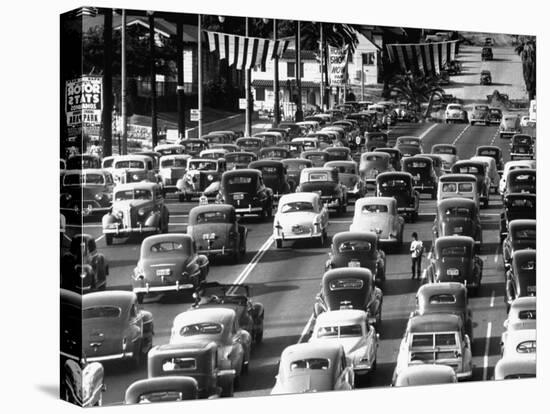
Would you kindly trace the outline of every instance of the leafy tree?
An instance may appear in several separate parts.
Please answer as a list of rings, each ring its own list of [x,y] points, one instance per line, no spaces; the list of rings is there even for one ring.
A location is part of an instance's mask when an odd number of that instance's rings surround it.
[[[535,99],[536,95],[536,41],[531,37],[525,37],[519,45],[515,49],[516,53],[521,57],[524,81],[529,96],[529,100]]]
[[[421,113],[421,103],[428,102],[428,107],[423,117],[427,117],[431,109],[431,105],[434,97],[442,94],[444,91],[438,84],[437,78],[433,76],[426,76],[420,72],[415,73],[410,71],[403,74],[395,74],[389,85],[389,91],[399,100],[404,101],[418,113]]]

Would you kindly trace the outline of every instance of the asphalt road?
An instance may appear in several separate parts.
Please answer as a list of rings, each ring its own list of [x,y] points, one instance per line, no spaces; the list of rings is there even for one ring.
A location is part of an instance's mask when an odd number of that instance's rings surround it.
[[[251,286],[254,299],[263,303],[265,307],[264,342],[253,351],[248,374],[242,378],[236,396],[267,395],[274,384],[279,356],[286,346],[307,339],[305,333],[310,322],[315,295],[318,291],[330,243],[323,248],[313,247],[303,242],[277,250],[270,238],[273,223],[246,216],[242,221],[249,229],[247,254],[239,264],[234,265],[221,260],[214,261],[207,280],[231,283],[239,278]],[[488,209],[482,210],[483,244],[480,254],[484,260],[483,284],[478,297],[471,298],[470,304],[474,317],[474,330],[473,351],[475,368],[474,380],[490,379],[499,354],[499,341],[505,317],[503,268],[498,237],[498,221],[501,205],[499,196],[493,195]],[[388,254],[386,287],[384,294],[383,323],[378,358],[378,370],[366,386],[377,387],[390,384],[400,342],[409,313],[414,309],[414,298],[419,283],[410,279],[410,260],[406,245],[403,250]],[[453,143],[457,145],[460,158],[465,159],[473,155],[477,145],[494,144],[503,147],[505,162],[509,159],[508,140],[499,140],[496,126],[483,126],[432,124],[401,124],[390,130],[390,145],[400,135],[422,135],[424,152],[428,152],[434,143]],[[106,246],[99,221],[84,223],[84,231],[94,236],[98,242],[98,248],[105,254],[110,266],[108,289],[130,289],[130,276],[139,256],[140,239],[119,239],[111,247]],[[155,331],[154,345],[168,342],[171,324],[175,316],[191,306],[191,298],[181,294],[147,299],[143,306],[153,314]],[[104,395],[104,404],[121,403],[126,388],[134,381],[148,376],[145,369],[133,371],[121,363],[105,364],[107,390]],[[406,238],[415,230],[428,247],[431,243],[431,228],[434,216],[435,202],[422,195],[419,221],[405,224]],[[174,198],[168,201],[170,213],[170,232],[185,232],[187,215],[194,203],[178,203]],[[348,206],[348,214],[341,217],[330,217],[329,235],[348,229],[352,218],[352,206]],[[78,229],[69,227],[69,236]],[[256,265],[248,266],[253,259]]]

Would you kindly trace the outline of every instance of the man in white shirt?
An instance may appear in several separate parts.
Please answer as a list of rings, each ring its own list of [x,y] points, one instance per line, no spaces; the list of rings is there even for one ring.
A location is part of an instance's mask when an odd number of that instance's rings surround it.
[[[421,276],[421,261],[424,249],[422,241],[418,240],[418,236],[416,232],[412,232],[412,237],[413,239],[411,243],[410,248],[412,263],[412,275],[411,279],[415,279],[415,277],[419,280]]]

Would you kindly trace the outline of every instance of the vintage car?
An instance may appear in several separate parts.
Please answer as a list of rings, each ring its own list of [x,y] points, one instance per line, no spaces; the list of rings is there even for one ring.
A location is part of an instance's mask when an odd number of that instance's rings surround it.
[[[506,185],[503,192],[504,197],[509,194],[514,193],[521,193],[536,194],[536,169],[527,169],[519,168],[508,172],[506,179]]]
[[[300,126],[292,122],[280,122],[278,126],[278,128],[283,128],[287,130],[288,132],[288,137],[292,139],[297,137],[301,135],[302,130]]]
[[[451,169],[451,172],[455,174],[470,174],[476,177],[478,194],[480,203],[482,204],[484,208],[488,208],[489,204],[489,196],[491,185],[491,180],[488,174],[487,164],[485,162],[468,160],[462,160],[456,162]]]
[[[125,393],[124,404],[138,404],[190,400],[197,399],[199,394],[199,389],[198,382],[193,377],[172,375],[174,376],[170,376],[142,379],[134,382],[127,388]]]
[[[457,198],[447,198],[438,202],[436,209],[436,215],[432,229],[434,243],[440,237],[457,235],[464,236],[468,236],[474,239],[478,251],[482,244],[482,229],[479,210],[474,201],[469,199],[455,197]]]
[[[432,160],[432,164],[436,177],[438,178],[445,174],[445,172],[443,168],[443,162],[441,157],[437,154],[433,154],[427,153],[429,154],[422,154],[423,157],[427,157],[431,159]]]
[[[177,143],[185,147],[184,153],[192,156],[193,157],[198,157],[201,151],[209,148],[208,143],[202,139],[196,138],[190,138],[186,139],[182,139]]]
[[[165,195],[167,191],[173,192],[177,190],[176,185],[179,179],[182,179],[185,174],[187,168],[187,164],[191,156],[187,154],[178,154],[174,155],[166,155],[162,156],[159,162],[159,175]]]
[[[391,159],[390,155],[384,152],[365,152],[361,154],[359,166],[359,170],[362,177],[368,185],[373,186],[376,182],[376,177],[381,173],[392,171],[394,170],[391,164]]]
[[[388,172],[377,175],[375,197],[392,197],[396,199],[397,203],[397,212],[406,216],[412,221],[416,221],[418,214],[420,194],[413,188],[413,178],[410,173],[400,172]]]
[[[395,147],[393,147],[400,151],[402,158],[410,157],[416,155],[422,154],[422,149],[420,146],[413,144],[405,144],[398,141],[397,140]]]
[[[134,152],[130,155],[134,155],[145,156],[153,162],[153,170],[157,173],[158,173],[159,163],[160,157],[163,155],[158,152],[149,150],[144,150],[140,151]]]
[[[66,169],[69,170],[99,169],[101,169],[101,159],[99,156],[92,154],[79,154],[69,156],[66,160]]]
[[[328,259],[325,264],[325,271],[332,269],[350,267],[360,267],[369,269],[374,277],[374,281],[377,286],[383,286],[385,282],[386,258],[385,252],[379,248],[378,238],[375,232],[369,231],[347,231],[338,233],[333,236]]]
[[[490,157],[494,159],[496,164],[496,168],[499,173],[503,173],[502,172],[504,165],[501,147],[494,145],[483,145],[483,146],[477,146],[475,155],[477,156]]]
[[[209,159],[216,160],[222,158],[224,158],[227,153],[227,150],[220,148],[211,148],[203,150],[199,153],[199,154],[198,158],[203,159]]]
[[[509,332],[504,343],[502,345],[502,359],[518,358],[529,359],[536,356],[537,342],[537,334],[536,329],[522,329]]]
[[[287,172],[287,177],[290,187],[294,189],[299,185],[301,172],[305,168],[311,168],[314,164],[309,160],[298,158],[288,158],[281,161],[286,168]]]
[[[483,47],[481,53],[481,60],[484,61],[493,60],[493,52],[491,47]]]
[[[334,140],[334,135],[326,131],[323,132],[319,131],[317,132],[310,133],[306,136],[308,137],[315,138],[318,140],[319,145],[319,149],[324,149],[332,145]]]
[[[456,146],[452,144],[436,144],[432,146],[431,151],[432,154],[435,154],[441,157],[443,165],[443,169],[448,172],[454,164],[458,159],[458,155]]]
[[[241,137],[234,142],[239,146],[241,151],[254,153],[258,156],[260,149],[264,147],[264,139],[260,137]]]
[[[188,223],[187,232],[192,238],[196,247],[197,253],[208,256],[230,256],[235,264],[246,254],[246,242],[248,230],[245,226],[239,224],[236,215],[234,206],[226,204],[216,204],[194,206],[190,211]]]
[[[320,129],[320,126],[319,122],[312,120],[306,120],[298,122],[295,123],[301,127],[306,129],[308,133],[314,132]]]
[[[472,360],[472,348],[470,339],[466,333],[461,318],[453,314],[430,314],[415,316],[409,319],[405,333],[400,345],[392,381],[395,384],[402,371],[413,365],[420,365],[437,364],[449,366],[455,371],[458,380],[466,380],[471,378],[473,369]]]
[[[535,159],[534,148],[534,139],[530,135],[524,134],[516,134],[512,136],[510,147],[510,160],[525,159]]]
[[[305,159],[312,161],[313,167],[322,167],[326,162],[330,161],[329,153],[324,150],[306,150],[300,154],[300,158]]]
[[[340,182],[339,171],[335,168],[313,167],[302,169],[300,176],[300,183],[295,191],[300,192],[321,192],[321,201],[326,204],[327,209],[336,209],[338,214],[344,214],[347,210],[348,197],[347,196],[347,188]]]
[[[164,233],[168,232],[169,212],[164,203],[164,199],[162,195],[161,187],[157,184],[144,182],[146,183],[137,183],[117,185],[113,192],[113,202],[111,212],[103,216],[102,221],[103,234],[107,245],[111,245],[114,238],[125,237],[133,234]]]
[[[293,189],[288,181],[286,174],[286,169],[283,163],[278,160],[270,160],[264,159],[255,161],[249,164],[248,169],[255,169],[261,171],[264,183],[268,187],[272,189],[274,199],[278,200],[283,195],[289,193]]]
[[[520,193],[510,193],[505,196],[503,200],[504,210],[500,216],[500,241],[503,242],[508,235],[509,223],[514,220],[521,219],[536,219],[536,194]]]
[[[314,316],[318,317],[322,312],[331,311],[342,309],[357,309],[367,312],[367,319],[369,324],[375,325],[376,329],[380,330],[382,319],[383,294],[381,289],[375,285],[374,278],[371,270],[353,264],[353,267],[344,267],[332,269],[324,273],[321,283],[321,289],[316,298],[313,311]]]
[[[430,385],[456,383],[457,381],[457,377],[453,368],[447,365],[431,364],[422,364],[418,365],[410,365],[402,369],[398,375],[393,380],[392,386],[400,387],[407,386],[413,386]]]
[[[218,358],[223,351],[223,345],[209,339],[207,335],[203,335],[195,340],[191,339],[185,343],[157,345],[150,350],[148,356],[148,379],[163,378],[169,379],[175,377],[179,378],[194,379],[197,383],[198,398],[233,397],[236,370],[230,368],[230,363],[225,359]],[[208,330],[209,326],[204,324],[196,329],[196,334],[200,334],[201,327]]]
[[[506,289],[505,300],[508,311],[511,304],[517,298],[529,296],[536,296],[536,249],[530,249],[528,250],[518,250],[513,253],[511,266],[507,269],[505,278],[507,283],[505,283]]]
[[[114,159],[112,167],[112,173],[114,180],[118,184],[123,184],[140,182],[144,181],[151,182],[157,182],[158,178],[155,169],[155,165],[153,159],[146,155],[133,155],[124,155],[118,156]]]
[[[329,161],[348,161],[352,160],[351,154],[351,150],[347,147],[334,147],[330,146],[332,147],[328,147],[323,150],[329,154]]]
[[[163,156],[170,155],[182,154],[185,152],[185,148],[181,145],[177,144],[159,144],[161,145],[157,145],[154,149],[154,152],[158,152],[159,153]]]
[[[292,241],[300,239],[307,239],[318,240],[319,245],[323,247],[327,238],[328,216],[328,209],[323,203],[322,198],[318,193],[312,192],[299,192],[290,194],[283,195],[279,201],[277,212],[274,219],[273,226],[273,237],[276,242],[277,248],[283,248],[283,241]]]
[[[488,117],[489,113],[489,109],[488,105],[474,105],[472,111],[470,115],[470,125],[474,125],[477,123],[483,123],[483,124],[488,126],[490,123]]]
[[[60,210],[69,221],[76,221],[80,223],[86,218],[91,218],[100,214],[103,215],[111,209],[112,201],[112,193],[114,186],[113,178],[109,172],[98,169],[86,169],[82,170],[67,170],[62,178],[62,183],[60,190]]]
[[[263,139],[263,146],[266,147],[275,146],[284,141],[284,135],[279,132],[271,131],[269,132],[262,132],[256,133],[252,136],[254,137],[258,137]]]
[[[354,379],[353,368],[348,364],[344,348],[339,344],[327,341],[322,343],[301,343],[287,346],[281,354],[275,386],[271,391],[271,395],[318,392],[337,390],[350,390],[354,388]]]
[[[191,348],[196,346],[197,342],[212,341],[218,345],[218,364],[225,369],[233,369],[237,378],[248,371],[252,339],[251,334],[240,326],[238,314],[229,304],[227,307],[199,308],[188,310],[177,315],[174,319],[171,330],[170,344],[177,344]]]
[[[455,103],[451,103],[446,106],[445,112],[445,123],[449,124],[450,123],[468,123],[468,112],[464,109],[462,105]]]
[[[264,329],[264,308],[261,303],[252,301],[250,287],[242,284],[221,284],[217,282],[207,282],[201,284],[198,290],[194,295],[195,299],[194,308],[232,308],[236,313],[240,326],[250,334],[254,345],[258,345],[262,342]]]
[[[273,147],[266,147],[261,149],[259,153],[258,159],[280,160],[292,157],[291,151],[287,148],[279,147],[271,146]]]
[[[240,151],[240,147],[235,144],[231,143],[232,144],[226,143],[220,143],[216,144],[212,144],[209,149],[222,149],[226,151],[226,153],[238,152]]]
[[[536,119],[531,119],[529,115],[525,115],[521,117],[520,124],[521,127],[536,127]]]
[[[145,296],[150,293],[196,289],[201,282],[205,280],[209,270],[209,261],[207,256],[197,253],[195,243],[191,235],[185,234],[172,233],[150,236],[144,239],[141,245],[139,261],[133,271],[132,280],[133,292],[137,294],[138,302],[142,303]]]
[[[392,147],[393,148],[377,148],[373,151],[375,152],[379,152],[386,153],[390,155],[390,163],[393,168],[394,171],[401,171],[401,164],[402,156],[401,152],[397,149]]]
[[[483,262],[475,253],[475,246],[474,241],[471,237],[465,236],[442,236],[435,240],[433,247],[433,253],[429,263],[423,273],[422,278],[424,283],[454,282],[458,282],[463,284],[475,294],[477,294],[481,285],[483,270]]]
[[[471,174],[446,174],[440,177],[438,187],[438,196],[437,198],[438,202],[450,198],[464,198],[473,200],[479,209],[479,195],[477,189],[477,180],[475,176]]]
[[[264,183],[261,171],[252,169],[241,169],[237,170],[227,171],[222,175],[220,191],[217,197],[217,202],[219,202],[233,205],[237,214],[256,214],[263,218],[267,217],[271,219],[273,212],[273,191],[268,187]]]
[[[489,109],[489,113],[488,118],[490,123],[499,125],[501,123],[502,115],[502,110],[499,108],[494,107],[490,107]]]
[[[494,380],[502,380],[515,379],[532,378],[536,378],[536,368],[537,362],[536,352],[514,357],[504,358],[501,359],[496,363],[494,371]]]
[[[201,139],[202,139],[208,143],[209,147],[216,144],[229,143],[233,143],[236,138],[231,134],[222,132],[214,133],[215,132],[202,136]]]
[[[143,364],[152,344],[154,331],[153,326],[153,317],[151,313],[140,308],[137,297],[133,292],[113,290],[109,291],[88,293],[82,296],[82,351],[86,356],[88,362],[99,362],[115,360],[129,360],[133,366],[139,366]]]
[[[344,143],[348,141],[347,138],[346,132],[343,127],[334,125],[330,125],[323,128],[322,128],[320,132],[327,133],[329,133],[333,135],[333,142],[334,144],[338,143],[338,142],[343,144]]]
[[[499,185],[499,193],[503,196],[506,189],[507,177],[509,172],[518,169],[536,169],[536,160],[516,160],[514,161],[509,161],[505,163]]]
[[[532,219],[517,219],[509,222],[507,235],[502,244],[502,254],[504,265],[506,270],[510,268],[514,252],[526,249],[536,249],[536,220]]]
[[[222,158],[214,160],[207,159],[192,158],[188,160],[188,167],[184,176],[178,180],[176,185],[178,197],[180,202],[185,201],[190,201],[195,197],[199,197],[203,195],[207,197],[214,197],[219,191],[221,177],[226,169],[226,161]]]
[[[416,293],[416,307],[415,311],[411,313],[410,317],[419,315],[438,314],[454,314],[459,316],[462,320],[463,325],[465,329],[465,333],[469,336],[470,340],[473,340],[473,320],[472,313],[468,305],[468,294],[467,289],[462,283],[452,282],[442,282],[438,283],[432,283],[421,286]]]
[[[522,129],[520,125],[520,117],[516,114],[506,114],[502,116],[501,121],[499,127],[499,135],[501,139],[513,136],[513,135],[522,133]]]
[[[378,237],[378,242],[382,245],[393,245],[393,247],[400,248],[403,242],[404,219],[397,213],[397,202],[395,198],[391,197],[365,197],[357,200],[355,204],[353,221],[350,226],[350,231],[355,232],[374,232]]]
[[[74,359],[67,358],[63,365],[62,374],[61,398],[66,401],[81,407],[102,406],[103,402],[103,393],[106,389],[104,382],[104,369],[102,364],[98,362],[87,363],[86,358],[79,362]]]
[[[402,160],[402,171],[410,173],[413,177],[413,188],[420,193],[429,193],[433,201],[437,198],[438,178],[435,172],[433,165],[433,160],[429,157],[421,155],[414,155],[416,156],[406,158]]]
[[[480,85],[491,85],[492,83],[492,79],[491,72],[488,70],[482,70],[480,73]]]
[[[365,150],[372,153],[375,149],[380,148],[387,147],[388,143],[388,134],[383,132],[368,132],[365,137],[366,141],[364,145]]]
[[[242,151],[238,151],[236,152],[226,153],[224,157],[226,161],[226,168],[229,172],[229,170],[239,169],[243,169],[247,168],[250,163],[257,160],[258,156],[254,153]]]
[[[291,142],[293,144],[300,145],[303,149],[303,151],[314,150],[318,150],[319,148],[319,140],[315,137],[296,137],[298,138],[293,138]]]
[[[318,344],[331,343],[337,343],[343,346],[349,364],[353,369],[356,380],[359,376],[363,376],[376,370],[377,363],[378,335],[374,327],[369,324],[367,320],[367,314],[364,310],[350,309],[344,309],[324,312],[317,316],[311,337],[308,343]]]
[[[474,156],[469,159],[472,161],[476,161],[485,162],[487,169],[487,174],[490,180],[490,189],[492,189],[495,194],[498,193],[499,183],[500,179],[500,175],[497,169],[496,161],[493,157],[487,156]]]
[[[340,181],[347,189],[348,201],[351,199],[358,199],[365,196],[367,191],[365,182],[359,173],[356,161],[347,160],[345,161],[330,161],[325,163],[323,167],[330,168],[336,168],[339,172],[339,177]]]
[[[293,158],[299,157],[300,155],[305,149],[304,145],[301,144],[303,143],[294,142],[296,143],[290,142],[284,142],[279,145],[279,147],[289,150],[291,155],[290,157]]]
[[[107,283],[107,276],[109,273],[109,267],[105,256],[97,250],[95,238],[88,234],[78,234],[72,237],[69,251],[62,256],[61,261],[61,287],[75,292],[81,294],[87,293],[93,291],[105,290]]]
[[[503,323],[503,327],[507,330],[502,333],[501,340],[501,346],[505,343],[509,332],[512,332],[517,330],[532,329],[536,329],[536,296],[523,296],[517,298],[510,303],[507,319]]]

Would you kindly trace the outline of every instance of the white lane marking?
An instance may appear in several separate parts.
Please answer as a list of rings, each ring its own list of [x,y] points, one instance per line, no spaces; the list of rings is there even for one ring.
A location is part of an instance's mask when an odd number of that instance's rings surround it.
[[[499,251],[500,245],[498,245],[496,250],[495,252],[495,256],[494,263],[497,264],[498,262],[499,255]]]
[[[452,143],[452,145],[455,145],[457,142],[462,136],[470,126],[469,123],[460,133],[455,139]]]
[[[309,332],[311,329],[311,325],[312,325],[315,318],[314,319],[314,314],[312,313],[305,326],[298,341],[298,343],[302,343],[305,337]]]
[[[497,136],[499,135],[499,133],[498,128],[497,130],[492,138],[491,143],[490,141],[490,145],[493,145]]]
[[[490,306],[491,308],[494,307],[495,295],[495,291],[493,290],[491,295]]]
[[[440,124],[435,123],[437,124],[434,124],[422,133],[419,137],[421,140],[433,129]]]
[[[94,240],[97,242],[101,240],[106,236],[104,235],[102,235],[97,238]]]
[[[483,381],[487,381],[488,358],[490,341],[490,339],[492,326],[492,322],[488,322],[487,328],[486,339],[484,356],[483,365]]]
[[[271,246],[274,240],[273,236],[270,236],[263,244],[255,255],[250,262],[241,273],[235,280],[232,284],[238,285],[242,284],[244,280],[248,277],[251,272],[256,265]],[[232,289],[228,290],[228,294],[233,294]]]

